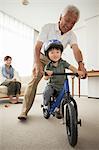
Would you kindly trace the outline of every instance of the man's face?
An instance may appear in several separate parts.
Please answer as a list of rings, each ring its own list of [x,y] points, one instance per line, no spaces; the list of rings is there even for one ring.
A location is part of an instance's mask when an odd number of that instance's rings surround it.
[[[74,14],[70,12],[69,12],[63,16],[60,17],[59,28],[63,34],[64,33],[65,33],[71,30],[77,21],[77,16]]]

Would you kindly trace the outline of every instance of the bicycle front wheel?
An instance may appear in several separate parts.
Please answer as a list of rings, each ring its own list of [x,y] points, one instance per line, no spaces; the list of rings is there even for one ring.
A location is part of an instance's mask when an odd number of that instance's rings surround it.
[[[70,145],[74,147],[77,143],[78,137],[78,133],[77,118],[76,111],[72,103],[68,103],[66,106],[66,125],[68,140]]]

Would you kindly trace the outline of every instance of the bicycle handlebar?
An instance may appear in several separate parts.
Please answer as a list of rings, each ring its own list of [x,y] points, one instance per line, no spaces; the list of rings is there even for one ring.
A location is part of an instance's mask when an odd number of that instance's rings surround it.
[[[70,72],[66,73],[54,73],[51,75],[64,75],[68,76],[69,75],[78,77],[79,76],[78,73],[73,73]],[[46,71],[45,74],[46,75],[48,75]]]

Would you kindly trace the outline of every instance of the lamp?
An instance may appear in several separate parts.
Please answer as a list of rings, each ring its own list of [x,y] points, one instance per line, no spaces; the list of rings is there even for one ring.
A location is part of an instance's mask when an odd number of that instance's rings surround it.
[[[28,5],[29,3],[29,1],[27,0],[21,0],[21,3],[24,5]]]

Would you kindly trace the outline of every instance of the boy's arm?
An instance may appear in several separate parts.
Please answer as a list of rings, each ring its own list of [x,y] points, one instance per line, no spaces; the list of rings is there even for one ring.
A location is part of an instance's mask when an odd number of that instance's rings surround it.
[[[44,68],[44,79],[47,80],[52,76],[53,72],[53,71],[50,70],[50,63],[48,63]]]
[[[70,69],[72,72],[77,73],[78,73],[78,74],[81,78],[83,75],[83,71],[79,71],[78,69],[71,65],[70,65],[68,69]]]
[[[78,70],[73,66],[71,64],[68,69],[70,69],[72,72],[77,73]]]

